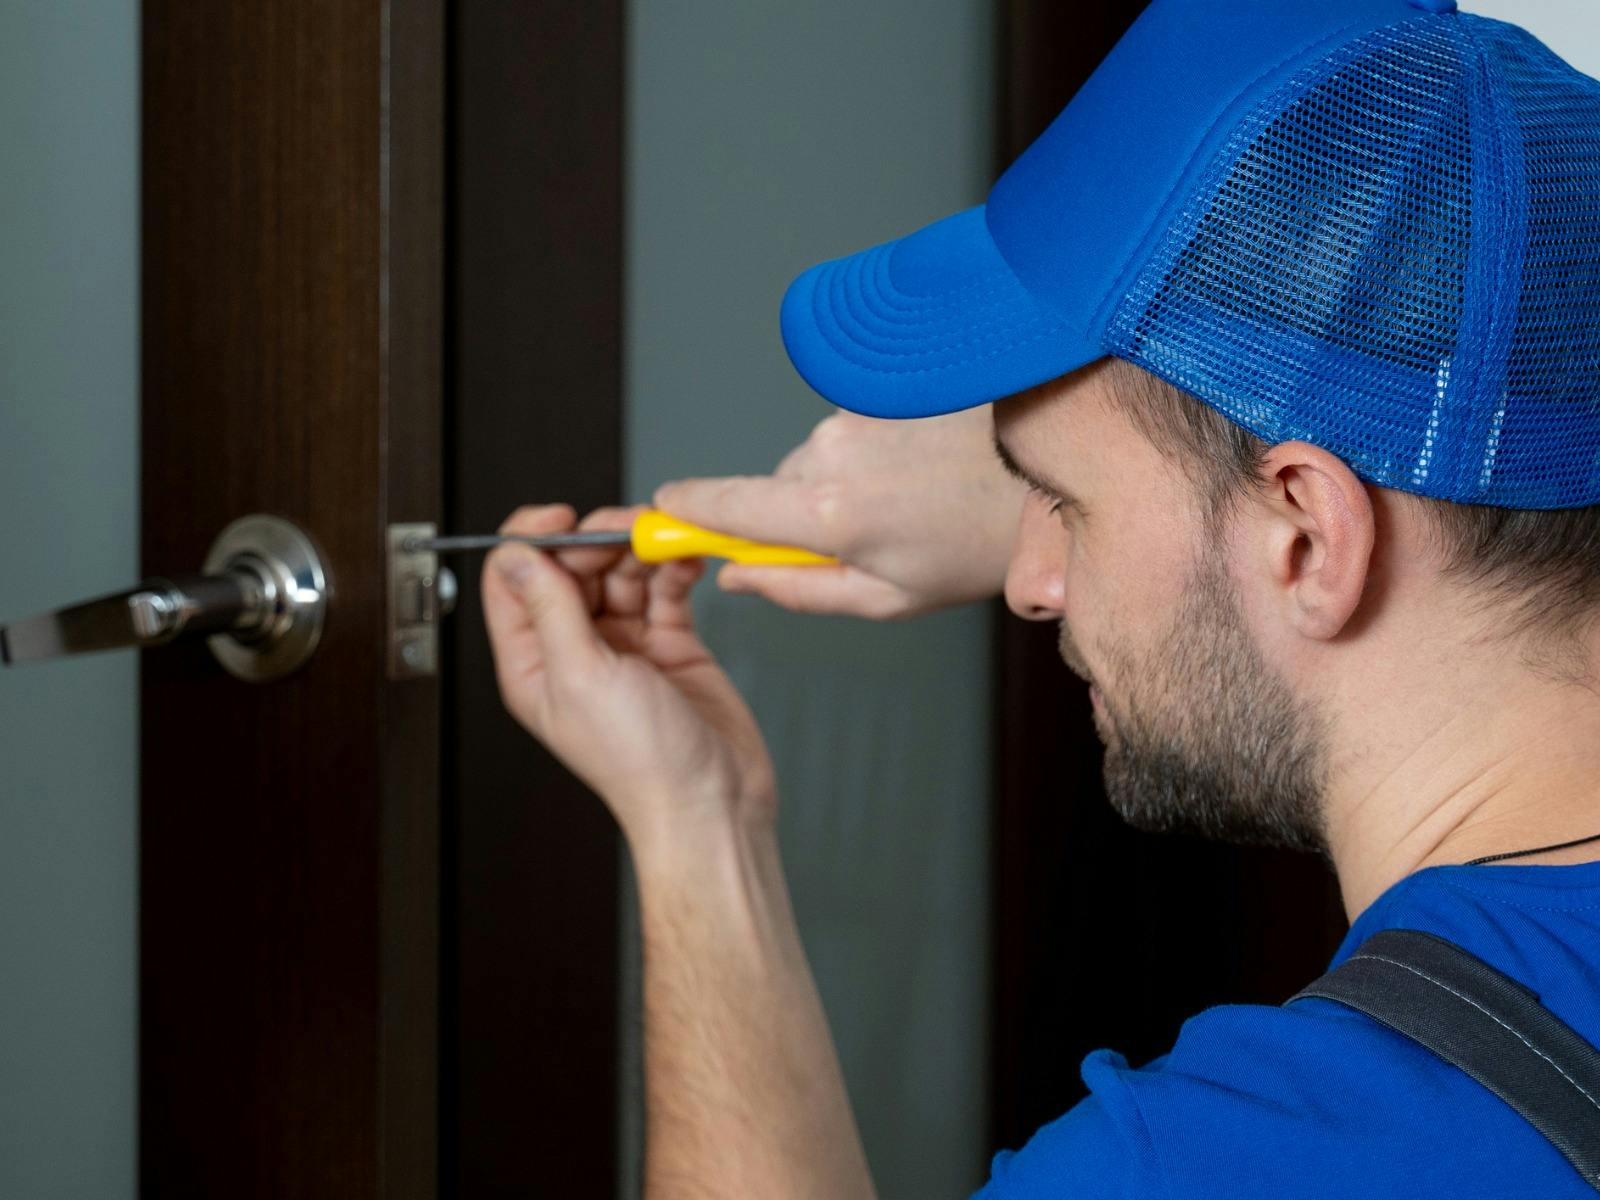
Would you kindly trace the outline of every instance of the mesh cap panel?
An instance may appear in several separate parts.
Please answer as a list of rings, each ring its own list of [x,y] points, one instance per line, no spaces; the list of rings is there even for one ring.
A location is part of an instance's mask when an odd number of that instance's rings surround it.
[[[1516,326],[1511,348],[1500,469],[1547,499],[1547,507],[1600,503],[1600,284],[1600,83],[1584,79],[1575,87],[1573,70],[1536,40],[1516,27],[1481,21],[1480,37],[1508,88],[1523,142],[1528,192],[1527,241]]]
[[[1268,442],[1304,438],[1336,454],[1374,483],[1445,499],[1520,508],[1566,508],[1600,503],[1600,84],[1585,79],[1516,27],[1465,15],[1407,21],[1351,45],[1297,74],[1238,127],[1174,219],[1111,320],[1107,348],[1192,393]]]

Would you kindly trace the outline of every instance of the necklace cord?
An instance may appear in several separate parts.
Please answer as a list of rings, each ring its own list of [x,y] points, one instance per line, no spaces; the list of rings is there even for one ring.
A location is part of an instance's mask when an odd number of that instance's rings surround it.
[[[1557,844],[1518,851],[1489,855],[1471,860],[1463,865],[1479,865],[1552,851],[1600,841],[1600,834]]]

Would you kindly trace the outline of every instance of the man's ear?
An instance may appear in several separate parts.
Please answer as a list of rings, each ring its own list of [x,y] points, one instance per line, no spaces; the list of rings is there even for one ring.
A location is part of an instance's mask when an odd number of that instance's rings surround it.
[[[1376,517],[1368,488],[1340,458],[1320,448],[1300,440],[1274,445],[1263,464],[1263,531],[1258,547],[1285,606],[1284,615],[1304,636],[1327,640],[1337,636],[1353,616],[1366,589],[1376,537]]]

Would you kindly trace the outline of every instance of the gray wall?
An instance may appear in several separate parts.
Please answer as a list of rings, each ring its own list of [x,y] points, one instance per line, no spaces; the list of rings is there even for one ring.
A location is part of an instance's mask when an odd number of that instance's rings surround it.
[[[137,5],[136,0],[0,0],[0,497],[0,621],[131,585],[137,567]],[[0,1130],[0,1195],[17,1200],[135,1195],[136,879],[136,662],[121,654],[0,671]]]
[[[1600,5],[1593,0],[1461,0],[1461,6],[1465,11],[1517,24],[1533,33],[1576,68],[1592,76],[1600,77]]]
[[[657,482],[679,476],[767,471],[829,411],[788,366],[777,330],[778,305],[786,283],[808,265],[894,237],[983,199],[991,172],[994,79],[991,0],[815,0],[805,3],[637,0],[630,6],[628,456],[631,499],[646,500]],[[780,834],[799,921],[827,1008],[880,1192],[887,1199],[963,1195],[984,1177],[989,683],[985,611],[975,608],[896,625],[794,616],[705,586],[697,606],[706,637],[751,700],[774,751],[783,787]],[[629,1074],[631,1136],[637,1139],[637,1074]],[[637,1155],[623,1165],[628,1187],[636,1187]],[[624,997],[636,1022],[636,995]]]

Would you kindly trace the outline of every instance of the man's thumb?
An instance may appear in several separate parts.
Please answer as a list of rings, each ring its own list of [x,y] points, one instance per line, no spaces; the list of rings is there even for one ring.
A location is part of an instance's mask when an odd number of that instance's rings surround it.
[[[493,565],[507,585],[522,601],[534,630],[538,634],[545,661],[558,669],[562,663],[579,664],[597,654],[603,647],[576,580],[554,560],[531,547],[510,543],[497,548],[493,557]]]

